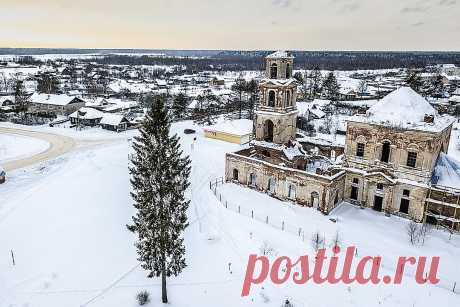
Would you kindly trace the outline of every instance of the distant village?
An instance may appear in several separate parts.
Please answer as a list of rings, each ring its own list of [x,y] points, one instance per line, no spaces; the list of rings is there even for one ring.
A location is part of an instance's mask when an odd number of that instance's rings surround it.
[[[40,125],[61,126],[78,129],[98,127],[116,132],[136,128],[143,119],[146,108],[158,96],[166,99],[173,120],[192,119],[203,125],[213,125],[220,116],[236,119],[253,119],[254,110],[259,100],[259,83],[263,77],[262,71],[242,71],[202,70],[190,74],[190,68],[181,66],[143,65],[112,65],[98,64],[86,58],[72,58],[19,56],[0,58],[0,120],[29,125]],[[427,99],[441,113],[457,114],[460,101],[460,68],[453,64],[440,64],[418,69],[399,69],[340,71],[327,71],[316,68],[309,70],[293,70],[293,76],[298,82],[297,105],[299,113],[296,126],[315,142],[322,144],[331,142],[330,134],[345,134],[344,120],[336,115],[348,116],[365,111],[383,97],[397,88],[408,84]]]

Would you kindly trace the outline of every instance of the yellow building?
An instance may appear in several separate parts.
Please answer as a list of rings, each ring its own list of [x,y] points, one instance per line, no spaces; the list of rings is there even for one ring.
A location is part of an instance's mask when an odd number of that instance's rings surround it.
[[[209,138],[220,140],[232,143],[241,144],[247,143],[251,140],[253,131],[253,121],[245,119],[239,119],[241,120],[225,121],[214,125],[208,126],[203,128],[205,136]]]

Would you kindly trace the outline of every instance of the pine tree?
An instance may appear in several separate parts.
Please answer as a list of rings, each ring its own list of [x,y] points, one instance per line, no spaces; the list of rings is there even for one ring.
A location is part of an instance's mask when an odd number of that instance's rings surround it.
[[[24,84],[22,80],[17,79],[15,85],[15,90],[14,94],[15,98],[15,105],[16,113],[22,112],[22,117],[23,121],[25,119],[25,115],[28,109],[29,103],[29,96],[26,91]]]
[[[415,71],[410,71],[407,79],[406,80],[406,84],[410,87],[415,91],[419,93],[421,93],[421,92],[423,85],[423,81],[420,73],[421,72],[413,70]]]
[[[446,87],[443,80],[443,76],[439,74],[438,74],[432,78],[430,86],[429,94],[436,98],[441,98],[445,97]]]
[[[308,77],[310,81],[310,93],[311,99],[315,99],[318,94],[320,93],[320,89],[322,81],[322,75],[320,70],[319,67],[315,67],[310,73]]]
[[[247,86],[247,84],[245,80],[241,78],[238,78],[232,86],[231,88],[233,92],[237,95],[238,99],[237,103],[238,109],[238,119],[240,119],[242,118],[243,104],[243,97],[242,99],[243,94],[246,90]]]
[[[174,118],[179,119],[185,118],[187,110],[188,102],[187,96],[183,93],[182,92],[180,93],[174,97],[174,99],[172,103],[172,109]]]
[[[196,124],[203,125],[210,125],[214,124],[217,119],[219,115],[219,98],[213,94],[211,90],[207,89],[202,94],[197,97],[198,103],[198,108],[195,108],[194,116],[194,120]]]
[[[149,278],[162,276],[162,303],[167,303],[166,277],[177,276],[186,266],[183,233],[188,224],[186,213],[189,203],[184,194],[189,185],[190,161],[188,156],[183,156],[177,135],[170,136],[170,123],[163,99],[157,98],[150,109],[142,126],[139,130],[140,136],[134,138],[133,146],[135,154],[132,160],[133,167],[130,168],[131,182],[133,189],[132,196],[137,213],[133,218],[133,224],[127,227],[138,235],[138,239],[135,245],[143,268],[148,271]]]
[[[327,76],[323,82],[322,86],[323,90],[324,93],[327,98],[333,101],[337,101],[339,96],[340,85],[339,85],[335,76],[333,72],[330,72]]]

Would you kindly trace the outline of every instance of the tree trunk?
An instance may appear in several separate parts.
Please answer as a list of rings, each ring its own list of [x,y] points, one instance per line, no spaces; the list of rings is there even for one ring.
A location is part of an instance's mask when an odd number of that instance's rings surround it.
[[[162,302],[166,304],[167,303],[168,303],[167,295],[166,282],[166,274],[165,269],[163,269],[162,274]]]

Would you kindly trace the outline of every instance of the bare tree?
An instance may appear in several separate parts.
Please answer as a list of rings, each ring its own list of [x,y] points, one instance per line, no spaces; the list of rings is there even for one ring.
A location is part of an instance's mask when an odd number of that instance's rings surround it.
[[[412,219],[408,225],[407,224],[406,230],[410,240],[410,243],[413,245],[417,244],[419,240],[420,232],[418,224],[414,221]]]
[[[341,236],[338,230],[337,230],[332,240],[332,246],[335,247],[340,247],[341,243],[342,243],[341,240]]]
[[[359,84],[357,89],[359,94],[362,96],[366,93],[368,88],[366,80],[361,80]]]
[[[324,242],[324,238],[322,237],[318,231],[312,235],[311,242],[312,246],[316,253],[322,246],[323,248]]]

